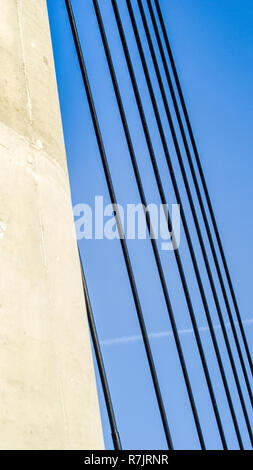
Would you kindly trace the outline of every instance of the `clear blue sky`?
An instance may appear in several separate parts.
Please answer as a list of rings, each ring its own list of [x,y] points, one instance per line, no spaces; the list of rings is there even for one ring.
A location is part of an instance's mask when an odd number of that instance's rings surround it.
[[[252,175],[253,98],[252,87],[253,65],[253,4],[249,0],[160,0],[201,158],[222,237],[250,346],[253,342],[252,287],[253,268]],[[165,449],[166,445],[135,310],[119,242],[102,240],[84,240],[80,244],[89,290],[123,447],[130,449]],[[106,204],[110,202],[65,8],[65,0],[48,0],[50,18],[73,202],[93,204],[95,195],[103,195]],[[129,250],[147,326],[175,448],[199,448],[199,444],[165,305],[154,261],[150,241],[128,241]],[[86,63],[118,201],[123,205],[140,201],[105,57],[91,0],[72,0]],[[208,448],[221,448],[220,441],[180,281],[172,252],[160,252],[175,315],[204,434]],[[148,202],[160,202],[122,50],[110,1],[100,0],[100,5],[137,157]],[[205,318],[183,231],[180,252],[185,262],[185,267],[203,343],[229,447],[238,448],[234,430]],[[160,170],[169,204],[176,202],[172,188],[148,93],[124,0],[117,0],[133,60]],[[186,198],[177,166],[170,133],[165,130],[183,197],[183,201],[205,285],[214,325],[219,325]],[[246,448],[250,445],[239,401],[219,327],[216,332],[243,438]],[[164,111],[141,24],[137,1],[132,0],[164,124],[167,127]],[[106,447],[110,449],[112,445],[105,407],[98,378],[99,392]],[[236,352],[235,358],[251,421],[252,415]],[[235,349],[229,326],[228,331],[234,353]],[[227,322],[227,315],[220,295],[224,317]]]

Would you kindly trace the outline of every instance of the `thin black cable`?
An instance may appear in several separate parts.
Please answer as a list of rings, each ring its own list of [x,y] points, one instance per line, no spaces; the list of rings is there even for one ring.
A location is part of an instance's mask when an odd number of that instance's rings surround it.
[[[184,145],[198,199],[212,253],[216,269],[221,287],[233,334],[244,377],[251,403],[253,406],[253,398],[248,376],[236,330],[225,287],[217,256],[204,206],[199,186],[189,148],[177,102],[167,63],[159,33],[153,9],[150,0],[147,0],[152,22],[157,40],[164,68],[170,91],[176,114]],[[226,330],[221,311],[218,305],[218,298],[216,294],[214,294],[216,297],[215,301],[221,323],[221,326],[228,351],[229,356],[234,375],[237,374],[235,365]],[[158,76],[159,84],[163,98],[164,104],[166,109],[168,108],[168,104],[157,62],[156,63],[156,73]],[[235,379],[237,384],[239,383],[238,375]],[[242,395],[239,389],[240,402]],[[183,179],[187,178],[184,171]]]
[[[122,450],[120,438],[117,426],[110,393],[105,368],[101,351],[97,332],[89,295],[81,257],[79,247],[78,247],[80,263],[82,280],[84,294],[89,325],[93,344],[97,362],[99,373],[106,405],[107,411],[108,416],[110,424],[112,438],[115,450]]]
[[[168,37],[162,14],[158,0],[155,0],[158,15],[161,26],[166,47],[168,53],[180,100],[192,146],[199,173],[207,203],[213,226],[221,257],[227,280],[229,287],[235,310],[244,345],[244,346],[248,360],[252,374],[253,374],[253,364],[250,352],[239,309],[229,270],[219,232],[210,197],[208,190],[206,181],[202,167],[201,162],[196,143],[190,121],[187,109],[175,63]],[[234,335],[236,332],[233,320],[233,317],[231,323]],[[194,166],[193,168],[195,173]]]
[[[97,0],[93,0],[94,7],[106,56],[109,69],[120,114],[123,127],[136,180],[141,200],[144,210],[145,217],[155,258],[160,279],[171,323],[174,336],[179,357],[185,381],[193,414],[200,443],[202,450],[205,450],[205,444],[197,411],[191,386],[183,353],[172,308],[165,278],[158,249],[153,236],[153,231],[149,214],[145,209],[147,204],[136,157],[131,137],[123,104],[114,67],[102,19],[101,14]]]
[[[195,271],[208,323],[220,371],[226,394],[234,425],[239,445],[241,449],[243,449],[243,445],[237,420],[226,377],[216,338],[203,286],[197,264],[196,258],[191,244],[189,246]],[[145,57],[137,27],[132,7],[131,2],[127,0],[128,8],[139,52],[151,99],[156,117],[162,142],[167,160],[170,158],[168,149],[154,93]],[[145,32],[147,37],[152,57],[155,67],[157,67],[157,64],[152,42],[148,27],[144,10],[140,1],[138,1]],[[187,179],[185,182],[189,197],[194,219],[200,240],[200,245],[202,241],[203,256],[206,256],[205,250],[194,206],[189,189]],[[168,113],[169,122],[174,144],[177,154],[179,162],[182,166],[182,160],[171,116]],[[177,197],[179,197],[180,204],[182,204],[174,173],[172,169],[172,176],[174,189]],[[188,224],[184,223],[185,217],[183,209],[181,207],[182,219],[189,240],[190,238],[187,225]],[[207,261],[207,270],[209,267],[207,257],[206,257],[205,261]],[[172,167],[170,162],[169,168],[172,168]],[[167,112],[169,113],[169,109],[167,107]],[[158,69],[158,77],[160,78],[159,73]],[[184,167],[182,169],[184,172]]]
[[[133,68],[123,28],[116,1],[115,0],[111,0],[118,28],[120,36],[132,83],[145,135],[158,187],[162,202],[165,206],[166,200],[157,166],[154,152],[146,120],[140,96]],[[173,251],[175,255],[186,299],[192,323],[197,344],[210,396],[217,424],[224,449],[227,449],[227,446],[223,428],[218,409],[214,392],[212,385],[208,368],[195,316],[185,276],[180,256],[177,249]],[[174,174],[173,169],[171,166],[169,153],[167,162],[170,169],[172,179],[176,188],[177,184],[175,178],[173,179]],[[181,209],[182,219],[185,226],[187,226],[185,218]],[[179,196],[177,200],[182,207]],[[189,236],[189,242],[191,245],[191,240]]]
[[[116,213],[115,218],[119,234],[122,249],[125,262],[130,283],[136,309],[146,353],[151,374],[158,405],[165,434],[167,443],[169,449],[173,449],[173,445],[169,428],[166,414],[154,362],[147,332],[140,302],[129,255],[121,222],[117,210]],[[111,177],[100,129],[88,77],[85,64],[77,29],[73,12],[70,0],[65,0],[66,5],[72,31],[74,41],[77,53],[83,80],[86,92],[91,115],[99,149],[102,163],[112,204],[117,204],[117,202]]]
[[[173,123],[160,72],[152,40],[141,0],[137,0],[139,6],[144,28],[158,81],[164,104],[179,164],[191,209],[201,248],[208,276],[218,315],[220,322],[235,381],[243,412],[252,444],[253,444],[253,438],[249,419],[243,395],[234,360],[221,310],[217,293],[206,251],[193,200],[185,169]],[[207,318],[221,374],[229,405],[238,438],[240,447],[242,442],[230,393],[223,365],[218,346],[211,318],[210,313],[207,307],[206,297],[201,294],[204,304]],[[148,74],[147,67],[144,54],[139,37],[137,37],[138,46],[149,88],[152,88],[151,80]],[[153,99],[155,100],[154,94],[151,89]],[[138,35],[138,31],[135,26],[136,31],[135,34]],[[129,0],[127,0],[127,4],[131,5]],[[159,109],[156,104],[157,114]],[[166,141],[164,134],[162,138]],[[130,14],[133,14],[132,8]],[[159,120],[161,126],[162,128],[161,120]]]

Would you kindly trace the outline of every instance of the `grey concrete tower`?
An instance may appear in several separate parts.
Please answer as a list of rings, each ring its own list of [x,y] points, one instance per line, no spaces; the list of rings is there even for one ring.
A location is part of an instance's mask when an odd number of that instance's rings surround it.
[[[76,243],[74,234],[71,201],[54,66],[48,19],[46,0],[0,0],[0,265],[1,269],[0,288],[0,449],[103,449],[103,440],[89,336]]]

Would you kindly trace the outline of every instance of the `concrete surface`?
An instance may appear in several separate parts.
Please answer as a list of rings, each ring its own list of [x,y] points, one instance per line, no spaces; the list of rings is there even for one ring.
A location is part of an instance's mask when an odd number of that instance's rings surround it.
[[[46,0],[0,0],[0,224],[0,449],[103,449],[103,440],[88,328],[85,309],[78,256],[73,227],[73,220],[69,185],[47,11]]]

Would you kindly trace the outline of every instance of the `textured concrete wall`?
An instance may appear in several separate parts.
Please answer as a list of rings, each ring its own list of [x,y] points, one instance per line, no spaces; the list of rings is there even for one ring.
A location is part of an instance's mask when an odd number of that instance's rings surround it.
[[[46,4],[46,0],[0,0],[0,215],[0,449],[103,449],[103,441],[89,337],[82,289],[78,256],[74,235],[71,202],[55,75]]]

